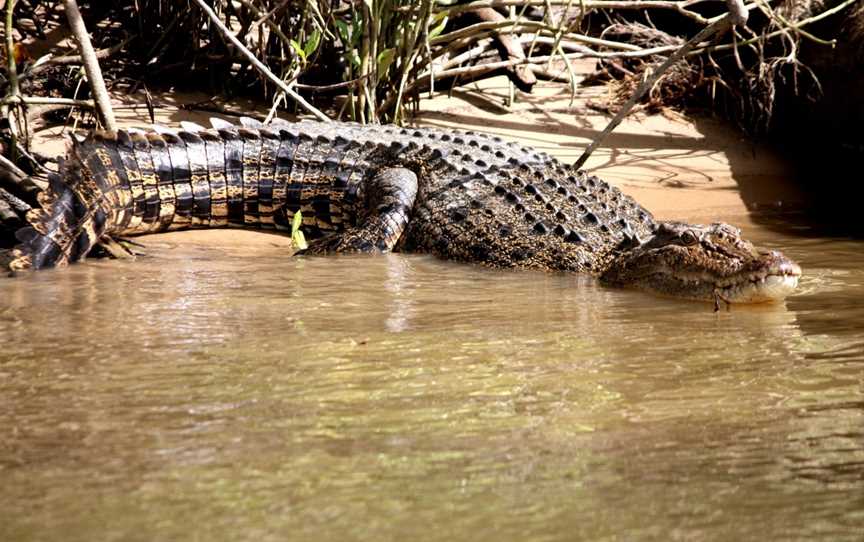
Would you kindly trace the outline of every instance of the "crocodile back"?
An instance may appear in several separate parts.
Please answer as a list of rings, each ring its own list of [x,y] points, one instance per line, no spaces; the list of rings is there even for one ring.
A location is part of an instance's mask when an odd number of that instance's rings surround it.
[[[189,228],[240,226],[269,229],[289,229],[295,212],[302,211],[304,232],[312,239],[356,225],[369,211],[363,188],[369,178],[386,167],[403,167],[416,172],[419,184],[411,220],[397,249],[437,253],[444,257],[504,266],[596,271],[602,256],[629,236],[642,235],[654,226],[650,214],[615,188],[531,148],[485,134],[439,129],[421,129],[303,121],[266,126],[247,121],[243,127],[217,123],[213,129],[187,125],[184,129],[99,131],[71,144],[66,160],[43,200],[43,208],[30,212],[12,268],[60,266],[83,258],[101,238]]]

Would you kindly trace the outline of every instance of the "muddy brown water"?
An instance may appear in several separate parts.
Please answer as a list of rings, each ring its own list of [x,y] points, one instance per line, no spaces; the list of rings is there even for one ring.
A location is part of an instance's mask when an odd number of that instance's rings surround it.
[[[292,258],[281,249],[173,245],[152,238],[149,256],[134,262],[98,261],[0,282],[0,540],[668,540],[863,540],[864,536],[864,257],[860,242],[751,227],[750,236],[797,259],[806,271],[799,293],[782,304],[712,311],[710,306],[606,288],[580,276],[492,270],[419,256]]]

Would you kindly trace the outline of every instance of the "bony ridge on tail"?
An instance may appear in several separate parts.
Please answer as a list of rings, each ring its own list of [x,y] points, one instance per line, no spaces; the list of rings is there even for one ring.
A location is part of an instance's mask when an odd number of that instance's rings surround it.
[[[28,213],[29,226],[20,230],[12,270],[60,266],[83,259],[101,238],[171,230],[233,225],[290,231],[293,214],[302,210],[304,232],[312,240],[306,253],[405,251],[431,253],[444,258],[493,266],[590,273],[604,283],[715,303],[751,303],[782,300],[796,289],[801,268],[777,251],[758,251],[733,227],[724,224],[700,225],[656,221],[650,212],[613,186],[539,151],[492,136],[466,131],[305,121],[267,125],[245,118],[238,126],[213,118],[211,129],[183,122],[179,131],[163,128],[92,133],[82,140],[73,140],[68,153],[41,200],[42,208]]]

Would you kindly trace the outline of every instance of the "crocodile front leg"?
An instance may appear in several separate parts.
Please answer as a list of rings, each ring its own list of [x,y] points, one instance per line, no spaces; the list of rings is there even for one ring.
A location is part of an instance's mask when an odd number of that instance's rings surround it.
[[[357,226],[349,228],[340,233],[329,235],[311,243],[305,254],[319,254],[359,252],[366,253],[391,251],[407,226],[418,188],[418,179],[414,172],[405,168],[394,167],[380,170],[365,186],[365,205]]]

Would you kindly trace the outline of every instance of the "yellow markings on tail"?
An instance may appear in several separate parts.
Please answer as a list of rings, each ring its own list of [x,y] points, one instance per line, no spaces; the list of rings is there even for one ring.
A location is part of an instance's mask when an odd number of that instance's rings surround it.
[[[128,225],[128,229],[131,231],[141,231],[141,226],[143,222],[143,209],[142,207],[140,216],[134,209],[136,201],[144,201],[145,195],[139,171],[127,169],[126,173],[129,181],[132,202],[133,212]]]
[[[211,194],[211,206],[210,210],[211,218],[210,226],[224,226],[228,224],[228,190],[226,177],[223,170],[217,170],[209,173],[211,185],[210,184]]]
[[[208,177],[205,168],[205,173],[192,172],[190,176],[190,181],[192,188],[193,200],[198,199],[194,197],[201,193],[209,194],[210,189]],[[210,217],[196,216],[196,211],[199,211],[193,202],[193,210],[191,216],[191,224],[194,226],[205,226],[210,224]]]
[[[104,168],[106,180],[111,189],[107,191],[105,195],[112,204],[108,206],[112,213],[109,217],[113,223],[123,227],[128,224],[131,218],[133,204],[130,192],[123,186],[110,155],[107,149],[100,146],[95,149],[96,157]]]
[[[172,184],[161,184],[158,186],[159,200],[160,198],[159,219],[160,229],[166,229],[172,222],[175,216],[176,207],[175,202],[175,192]]]
[[[264,203],[259,197],[258,202],[258,211],[260,223],[270,225],[274,224],[274,216],[273,218],[274,208],[272,202],[272,189],[271,187],[271,203]],[[272,186],[274,180],[271,168],[262,168],[259,174],[259,187],[262,180],[269,181]]]

